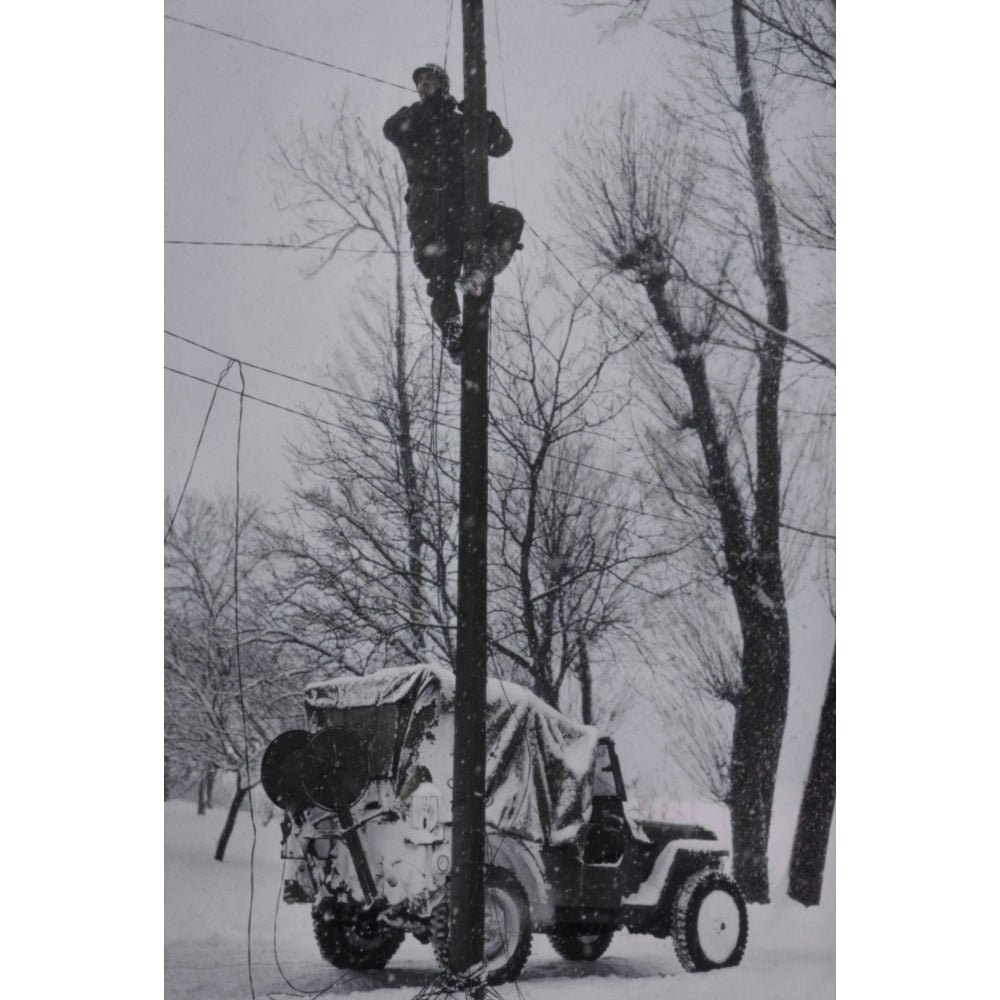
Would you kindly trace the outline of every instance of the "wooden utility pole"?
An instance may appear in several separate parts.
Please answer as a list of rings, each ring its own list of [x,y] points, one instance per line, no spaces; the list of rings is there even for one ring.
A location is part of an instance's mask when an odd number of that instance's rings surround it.
[[[493,282],[488,282],[482,297],[465,295],[463,305],[463,345],[461,406],[459,528],[454,771],[449,960],[452,972],[462,973],[482,962],[484,909],[486,616],[489,316]],[[463,0],[465,152],[465,262],[475,264],[480,255],[488,217],[488,179],[485,56],[482,0]]]

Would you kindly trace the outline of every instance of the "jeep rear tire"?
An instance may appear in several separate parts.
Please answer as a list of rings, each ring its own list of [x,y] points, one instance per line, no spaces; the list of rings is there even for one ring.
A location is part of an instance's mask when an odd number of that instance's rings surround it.
[[[344,922],[324,919],[321,911],[313,911],[314,932],[322,956],[336,968],[356,970],[371,970],[382,969],[397,951],[405,937],[405,932],[381,926],[372,921]]]
[[[562,958],[572,961],[593,961],[601,957],[607,949],[615,933],[614,928],[598,927],[577,927],[570,925],[561,925],[547,935],[554,949]]]
[[[746,904],[736,883],[721,871],[707,868],[689,877],[683,884],[674,901],[671,912],[671,933],[679,961],[687,971],[698,972],[738,965],[745,950],[748,932]]]
[[[485,877],[484,959],[486,966],[486,984],[495,985],[516,980],[523,969],[531,950],[531,928],[528,900],[518,880],[507,870],[494,866],[487,866]],[[437,905],[432,913],[432,945],[439,967],[449,972],[449,905],[445,902]]]

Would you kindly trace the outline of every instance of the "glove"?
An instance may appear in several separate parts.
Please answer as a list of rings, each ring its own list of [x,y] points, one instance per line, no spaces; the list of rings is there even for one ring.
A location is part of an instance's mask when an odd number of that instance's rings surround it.
[[[488,109],[486,113],[488,126],[492,127],[497,126],[503,126],[496,112]],[[465,104],[464,100],[457,104],[458,109],[464,113],[465,111]]]

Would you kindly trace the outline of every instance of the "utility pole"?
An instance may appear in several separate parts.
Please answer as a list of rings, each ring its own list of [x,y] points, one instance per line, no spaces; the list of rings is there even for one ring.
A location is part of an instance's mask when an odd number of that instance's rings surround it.
[[[484,913],[486,614],[489,316],[493,285],[489,281],[481,297],[464,296],[461,408],[459,527],[454,769],[449,961],[453,973],[464,973],[482,962]],[[485,59],[482,0],[463,0],[465,155],[465,262],[473,264],[479,259],[488,217],[488,176]]]

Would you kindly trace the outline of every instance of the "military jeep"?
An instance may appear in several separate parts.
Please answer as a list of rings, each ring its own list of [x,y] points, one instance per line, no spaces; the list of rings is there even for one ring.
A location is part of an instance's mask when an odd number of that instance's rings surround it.
[[[691,972],[738,965],[747,943],[747,909],[739,889],[729,873],[728,851],[701,826],[630,820],[625,811],[626,791],[613,741],[565,717],[519,685],[490,678],[487,688],[485,979],[493,984],[516,980],[529,956],[533,933],[545,933],[560,956],[571,961],[594,961],[604,953],[618,929],[672,939],[679,962]],[[338,968],[373,969],[385,967],[408,933],[432,945],[439,964],[448,969],[448,907],[451,860],[451,786],[454,727],[454,675],[443,667],[424,665],[312,683],[305,690],[306,728],[280,734],[262,758],[262,784],[270,799],[284,811],[282,853],[286,861],[285,901],[310,904],[316,939],[323,957]]]

